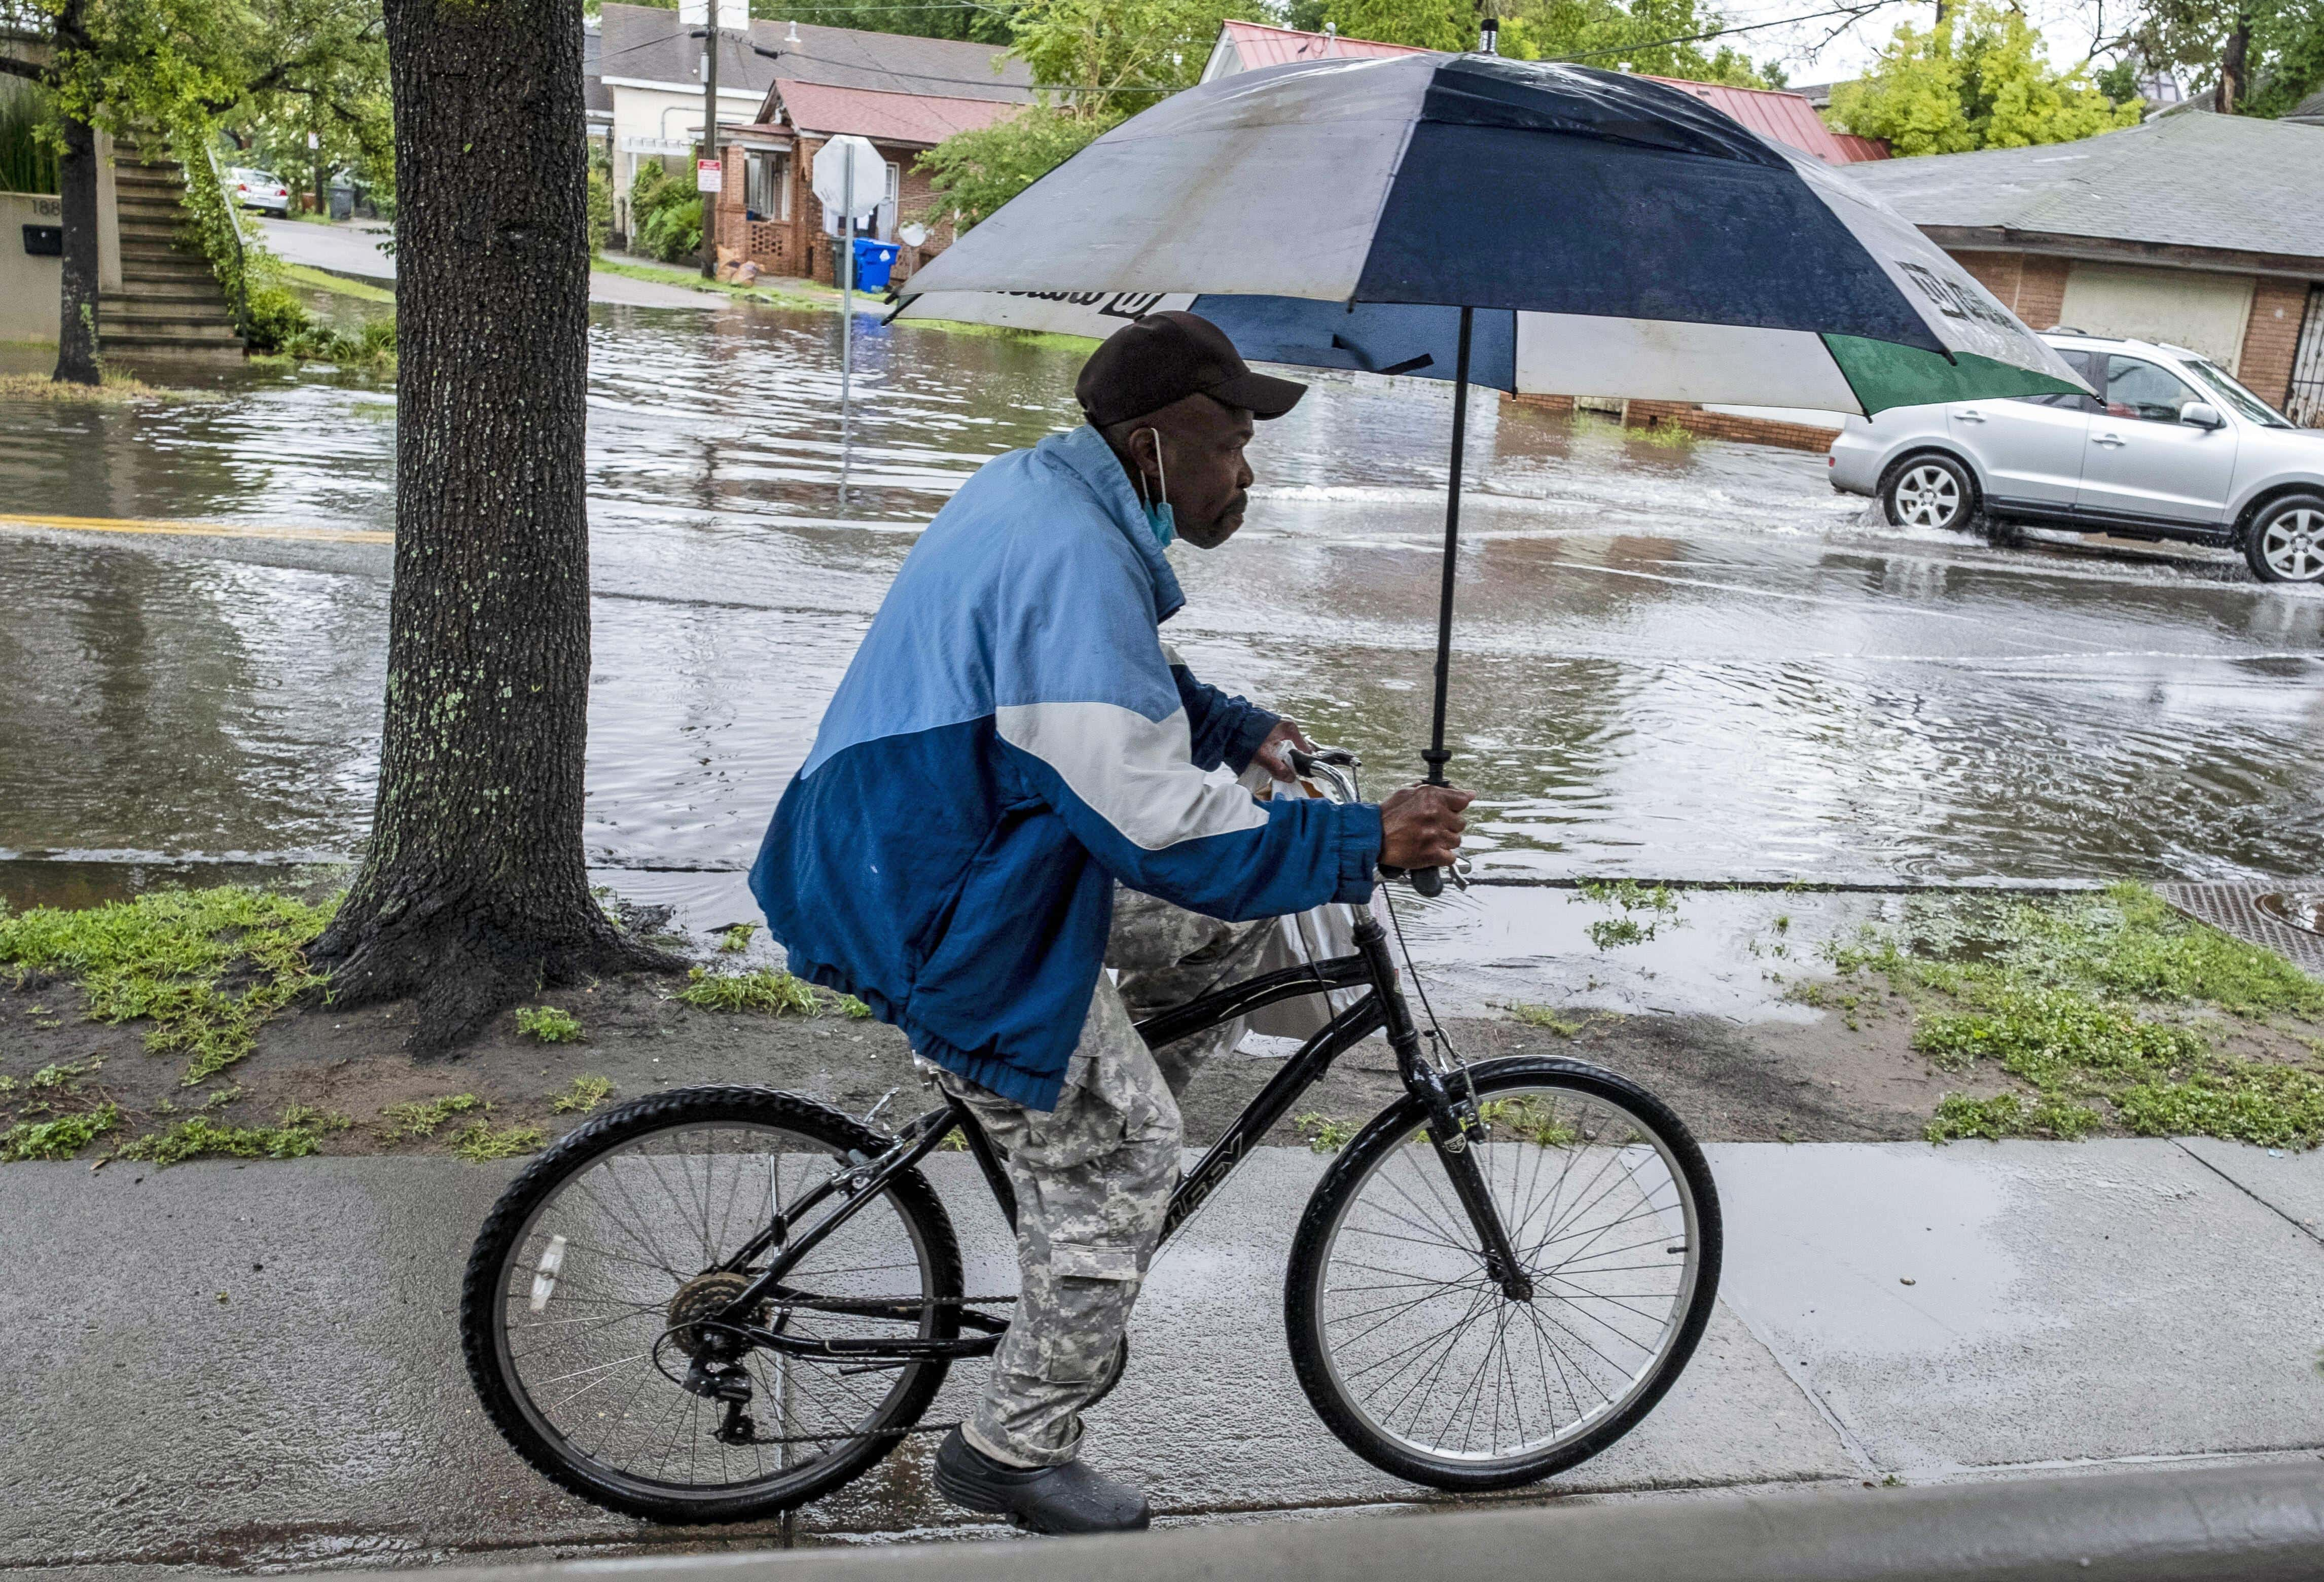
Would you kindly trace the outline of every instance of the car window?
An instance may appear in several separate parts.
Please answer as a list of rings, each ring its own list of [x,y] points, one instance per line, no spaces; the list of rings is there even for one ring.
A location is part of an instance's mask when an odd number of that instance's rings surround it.
[[[2094,397],[2077,393],[2053,392],[2017,398],[2024,402],[2063,409],[2097,413],[2105,409]],[[2061,358],[2078,374],[2095,389],[2100,388],[2099,375],[2095,364],[2095,354],[2087,351],[2052,347]]]
[[[2184,407],[2201,399],[2191,388],[2157,363],[2115,354],[2107,357],[2105,390],[2105,410],[2108,416],[2159,422],[2177,422]]]
[[[2289,428],[2292,426],[2288,420],[2219,367],[2207,360],[2188,358],[2185,365],[2202,383],[2206,384],[2231,408],[2251,421],[2268,427]]]

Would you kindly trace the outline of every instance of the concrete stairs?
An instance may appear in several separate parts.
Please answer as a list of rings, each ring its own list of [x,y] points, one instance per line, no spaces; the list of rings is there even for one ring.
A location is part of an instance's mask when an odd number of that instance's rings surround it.
[[[105,352],[134,360],[238,363],[244,352],[231,309],[205,258],[180,235],[187,220],[182,168],[159,143],[142,147],[124,140],[115,145],[115,172],[123,282],[122,290],[103,295],[99,311],[100,341]]]

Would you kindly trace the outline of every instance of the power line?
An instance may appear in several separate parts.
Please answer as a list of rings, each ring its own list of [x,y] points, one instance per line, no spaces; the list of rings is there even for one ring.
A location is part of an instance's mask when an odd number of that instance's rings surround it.
[[[1609,56],[1616,57],[1677,44],[1706,41],[1722,37],[1780,27],[1845,14],[1861,18],[1891,0],[1869,0],[1867,4],[1845,5],[1813,13],[1655,41],[1645,41],[1554,58],[1555,63],[1570,63]]]

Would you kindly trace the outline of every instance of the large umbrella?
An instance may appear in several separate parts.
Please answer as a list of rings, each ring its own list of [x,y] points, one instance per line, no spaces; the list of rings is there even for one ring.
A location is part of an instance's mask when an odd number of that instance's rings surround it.
[[[1172,97],[1119,126],[1028,188],[902,285],[899,315],[1102,335],[1157,308],[1188,308],[1221,325],[1250,359],[1452,379],[1456,385],[1428,779],[1442,784],[1467,387],[1876,412],[1893,406],[2086,389],[2060,358],[1908,222],[1817,161],[1767,142],[1684,92],[1627,74],[1477,55],[1306,61],[1224,78]]]

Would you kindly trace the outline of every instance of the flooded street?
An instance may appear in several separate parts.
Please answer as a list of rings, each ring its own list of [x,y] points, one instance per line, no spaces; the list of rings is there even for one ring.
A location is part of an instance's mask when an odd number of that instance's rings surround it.
[[[2255,584],[2225,555],[2137,556],[2052,543],[2020,551],[1891,529],[1825,485],[1822,456],[1721,443],[1658,445],[1605,423],[1503,405],[1488,394],[1474,409],[1453,716],[1454,775],[1482,791],[1473,844],[1481,873],[1857,881],[2283,875],[2324,869],[2324,596]],[[233,386],[218,402],[142,409],[0,403],[0,514],[233,525],[281,537],[0,530],[0,856],[301,862],[345,858],[364,837],[373,795],[390,569],[395,406],[383,388],[277,378]],[[596,608],[587,847],[604,869],[695,870],[728,893],[913,533],[980,462],[1065,424],[1081,347],[922,327],[860,335],[857,411],[843,461],[832,317],[737,307],[676,311],[601,306],[595,309],[589,465]],[[1268,700],[1365,755],[1375,791],[1414,771],[1425,718],[1448,391],[1411,382],[1323,382],[1293,416],[1261,429],[1250,525],[1224,551],[1175,550],[1190,598],[1171,635],[1206,680]]]

